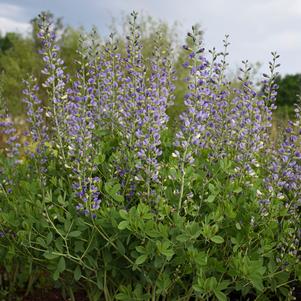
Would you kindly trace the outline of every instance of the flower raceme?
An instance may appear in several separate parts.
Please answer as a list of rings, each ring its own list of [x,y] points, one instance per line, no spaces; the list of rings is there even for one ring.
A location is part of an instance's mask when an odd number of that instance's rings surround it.
[[[221,158],[229,156],[242,166],[238,170],[244,170],[253,175],[252,165],[257,164],[256,158],[264,147],[264,143],[268,140],[269,129],[271,125],[272,112],[275,107],[274,103],[276,87],[274,82],[277,75],[276,66],[277,53],[273,53],[273,62],[270,67],[269,81],[263,80],[264,90],[263,94],[256,92],[254,85],[249,78],[250,67],[247,61],[243,61],[244,68],[240,69],[242,74],[239,78],[241,88],[235,88],[225,77],[227,50],[228,43],[227,36],[224,41],[225,51],[217,54],[214,48],[210,53],[212,57],[211,62],[204,56],[204,50],[201,46],[201,33],[197,28],[193,28],[193,32],[188,34],[191,40],[190,46],[185,44],[184,48],[188,53],[188,60],[183,66],[189,70],[188,85],[188,92],[185,97],[186,111],[181,114],[180,118],[182,123],[179,131],[176,135],[175,146],[179,149],[175,152],[175,156],[179,156],[184,163],[193,163],[196,155],[202,149],[210,149],[212,158]],[[182,155],[178,154],[181,149]]]

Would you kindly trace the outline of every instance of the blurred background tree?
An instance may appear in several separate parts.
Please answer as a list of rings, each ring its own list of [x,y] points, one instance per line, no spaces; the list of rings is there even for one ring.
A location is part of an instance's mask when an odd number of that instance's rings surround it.
[[[279,86],[277,100],[277,105],[280,106],[292,106],[296,103],[297,97],[301,92],[301,74],[296,74],[292,75],[288,74],[283,77],[279,76],[277,83]]]
[[[40,60],[35,48],[34,41],[29,37],[24,37],[19,34],[11,33],[7,33],[3,38],[4,42],[2,45],[0,52],[0,80],[2,84],[3,92],[3,96],[7,103],[9,111],[14,115],[18,115],[23,113],[21,99],[22,101],[22,80],[26,78],[28,74],[37,75],[40,68]]]

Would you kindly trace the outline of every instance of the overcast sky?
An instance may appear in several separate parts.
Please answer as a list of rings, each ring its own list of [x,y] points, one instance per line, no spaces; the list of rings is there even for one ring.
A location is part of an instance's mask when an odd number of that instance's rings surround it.
[[[301,73],[301,0],[0,0],[0,30],[2,34],[8,31],[18,31],[24,33],[29,30],[28,21],[34,17],[42,10],[50,10],[58,17],[62,17],[65,24],[76,26],[82,25],[87,29],[96,24],[101,32],[107,32],[107,28],[113,17],[118,20],[126,13],[136,10],[171,23],[178,20],[181,24],[180,29],[183,35],[196,22],[201,24],[205,33],[205,42],[208,47],[216,46],[217,48],[222,46],[221,41],[225,34],[230,34],[230,60],[233,70],[239,64],[242,59],[248,59],[252,62],[260,62],[264,64],[263,68],[267,67],[267,63],[270,58],[270,52],[276,50],[281,56],[281,66],[280,70],[281,74],[292,73]]]

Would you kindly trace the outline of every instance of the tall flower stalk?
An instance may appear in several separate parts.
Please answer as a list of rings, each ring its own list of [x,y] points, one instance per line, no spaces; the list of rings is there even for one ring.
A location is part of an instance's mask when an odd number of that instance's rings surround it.
[[[4,175],[5,179],[0,185],[1,191],[2,189],[5,194],[13,192],[14,182],[14,175],[17,165],[22,162],[21,157],[20,150],[21,146],[20,142],[20,138],[17,132],[17,127],[14,121],[12,116],[8,112],[6,102],[3,97],[2,91],[2,87],[0,84],[0,134],[2,139],[3,139],[2,143],[4,144],[4,152],[10,160],[11,166],[11,171],[10,176]],[[0,170],[0,175],[2,175],[3,171],[1,165]],[[2,156],[2,150],[1,153]]]
[[[187,80],[189,92],[185,96],[184,103],[187,109],[180,116],[181,126],[180,130],[176,133],[175,145],[178,149],[172,154],[179,159],[179,167],[181,176],[178,206],[179,211],[181,208],[184,195],[185,175],[185,168],[187,164],[193,164],[195,155],[199,151],[199,147],[205,145],[206,134],[206,122],[210,115],[211,101],[215,94],[206,85],[210,79],[210,75],[208,70],[209,64],[204,55],[204,49],[202,46],[202,33],[197,26],[192,28],[192,32],[187,34],[191,45],[184,45],[183,47],[188,53],[188,61],[184,63],[184,67],[189,69],[189,76]]]
[[[19,136],[17,132],[17,128],[13,120],[13,117],[9,114],[4,100],[2,94],[1,86],[0,88],[0,134],[6,139],[5,142],[6,146],[5,151],[8,157],[12,159],[14,162],[14,164],[19,162],[20,158],[20,149],[21,145],[19,142]]]
[[[97,115],[96,111],[99,104],[96,99],[97,92],[97,88],[95,84],[95,73],[91,73],[89,67],[90,58],[87,54],[87,49],[84,44],[83,39],[81,50],[79,51],[80,59],[78,62],[79,69],[76,75],[77,79],[73,82],[73,86],[68,91],[67,120],[66,124],[68,148],[68,164],[71,170],[73,181],[73,188],[80,202],[75,207],[86,215],[91,214],[99,208],[100,202],[98,186],[99,184],[99,177],[95,176],[96,168],[95,159],[97,156],[97,149],[95,143],[95,134]]]
[[[267,167],[268,175],[264,181],[266,190],[261,196],[259,203],[263,217],[276,215],[271,209],[273,205],[277,205],[278,209],[277,214],[281,213],[282,218],[278,219],[279,231],[288,231],[286,239],[279,246],[279,261],[287,253],[297,260],[300,260],[300,254],[298,253],[301,243],[300,219],[301,199],[301,192],[300,190],[301,184],[301,108],[300,102],[296,104],[295,113],[295,121],[290,121],[288,126],[283,134],[283,138],[278,147],[270,150],[271,154],[269,164]]]
[[[24,97],[23,102],[26,104],[27,122],[29,125],[29,135],[31,139],[30,143],[34,145],[34,149],[30,151],[30,155],[35,158],[35,162],[37,169],[37,171],[41,177],[44,177],[46,173],[47,155],[47,147],[46,145],[49,140],[48,132],[48,128],[45,121],[45,112],[44,107],[41,100],[37,95],[39,88],[36,78],[31,77],[26,81],[24,81],[25,87],[23,91]]]
[[[47,14],[41,14],[39,21],[39,28],[38,37],[40,40],[42,46],[40,52],[44,62],[44,68],[42,72],[46,77],[42,85],[46,90],[49,99],[48,108],[45,115],[54,123],[50,125],[51,134],[53,137],[54,146],[58,151],[59,157],[66,165],[66,145],[64,139],[66,136],[66,111],[67,103],[66,84],[68,77],[64,71],[64,61],[60,58],[59,53],[60,49],[56,43],[56,34],[54,30],[53,25]]]
[[[121,100],[124,93],[123,89],[122,80],[124,75],[124,71],[122,69],[122,60],[120,52],[119,54],[118,41],[114,34],[110,34],[109,38],[103,46],[101,51],[102,61],[99,67],[99,78],[98,76],[99,87],[98,89],[100,98],[99,99],[99,105],[101,109],[100,118],[100,124],[102,128],[107,129],[112,133],[116,133],[116,131],[120,130],[119,125],[122,108]]]

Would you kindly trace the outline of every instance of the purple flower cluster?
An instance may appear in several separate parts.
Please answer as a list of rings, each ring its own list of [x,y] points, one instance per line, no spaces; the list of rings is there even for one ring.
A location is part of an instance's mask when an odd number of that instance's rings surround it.
[[[173,69],[169,60],[162,52],[160,42],[159,40],[151,64],[152,68],[150,76],[147,80],[147,87],[145,87],[144,98],[140,97],[137,103],[138,107],[137,113],[137,124],[138,126],[135,132],[135,136],[136,140],[134,146],[139,161],[136,166],[140,177],[145,181],[148,190],[147,195],[149,199],[151,191],[150,190],[152,183],[159,183],[159,175],[160,165],[158,162],[158,157],[160,157],[162,153],[160,148],[161,140],[161,132],[167,128],[168,116],[166,112],[168,106],[172,103],[174,86],[172,82],[174,81]]]
[[[185,166],[194,164],[196,156],[203,150],[208,150],[208,159],[214,161],[225,158],[235,162],[235,171],[237,176],[257,177],[256,171],[259,170],[261,156],[265,154],[264,145],[269,141],[272,116],[272,112],[276,108],[274,104],[277,86],[275,82],[277,75],[276,69],[279,65],[275,62],[279,56],[275,53],[272,53],[273,58],[270,64],[270,75],[264,74],[263,92],[257,92],[250,78],[251,67],[247,61],[243,61],[243,66],[240,70],[241,74],[238,78],[238,87],[226,80],[227,63],[226,59],[228,55],[227,48],[229,44],[227,35],[224,41],[224,52],[218,53],[215,49],[208,51],[212,58],[208,60],[202,44],[202,33],[197,27],[193,27],[192,32],[188,33],[189,43],[183,47],[188,53],[188,59],[183,66],[188,69],[189,75],[187,79],[188,87],[188,92],[185,97],[186,110],[180,115],[181,127],[176,136],[175,143],[176,149],[172,155],[178,159],[181,178],[179,197],[179,209],[184,196],[185,176]]]
[[[12,173],[8,175],[4,173],[4,169],[1,167],[0,171],[0,175],[5,177],[4,178],[0,186],[1,191],[2,189],[6,193],[11,193],[13,188],[15,179],[14,174],[16,169],[15,168],[17,164],[21,163],[20,156],[20,150],[21,146],[20,142],[20,138],[17,132],[17,129],[12,117],[8,112],[7,107],[2,95],[2,90],[0,85],[0,134],[1,138],[4,138],[2,142],[5,146],[4,150],[7,157],[11,159],[12,167]],[[4,232],[0,232],[1,236]]]
[[[286,213],[287,217],[278,220],[279,226],[281,229],[285,225],[291,229],[289,235],[285,241],[283,241],[280,247],[282,253],[280,255],[287,252],[295,258],[301,245],[301,225],[300,221],[301,199],[301,119],[301,105],[297,103],[295,111],[296,113],[296,118],[294,122],[290,121],[288,126],[283,134],[283,140],[276,149],[270,150],[272,154],[268,168],[268,175],[264,181],[266,190],[259,202],[262,214],[264,216],[271,214],[270,207],[272,203],[278,203],[278,208],[279,212]]]
[[[97,153],[97,149],[95,143],[96,114],[98,103],[96,99],[96,95],[95,78],[86,67],[87,63],[86,59],[85,52],[82,52],[79,64],[79,70],[76,76],[76,81],[73,82],[73,86],[67,90],[68,96],[66,123],[67,136],[66,137],[68,145],[67,155],[68,159],[67,167],[71,169],[72,174],[75,181],[73,185],[77,196],[81,201],[76,208],[88,214],[99,208],[100,201],[98,188],[97,187],[99,178],[92,175],[96,172],[96,164],[94,163]]]
[[[48,119],[48,130],[43,122],[44,109],[40,106],[41,102],[35,94],[38,89],[36,85],[27,84],[29,87],[24,91],[27,97],[26,102],[29,116],[28,121],[31,126],[31,134],[33,142],[38,142],[37,153],[41,150],[46,148],[45,142],[49,136],[50,143],[46,144],[54,156],[57,154],[62,163],[63,167],[67,169],[72,179],[74,192],[80,203],[76,207],[85,214],[89,214],[94,210],[98,209],[100,202],[98,188],[98,177],[94,176],[95,168],[94,160],[96,153],[93,143],[96,118],[96,110],[99,104],[96,99],[95,76],[91,75],[91,66],[87,60],[86,50],[83,46],[80,52],[79,70],[76,75],[76,79],[72,81],[69,76],[65,74],[65,70],[64,62],[59,55],[59,48],[56,44],[56,36],[51,21],[48,16],[43,14],[40,18],[38,36],[41,42],[42,48],[40,52],[42,56],[45,66],[42,72],[45,76],[45,80],[42,85],[48,95],[49,102],[45,114]]]
[[[42,46],[40,52],[44,62],[44,67],[41,72],[45,75],[45,79],[42,85],[45,88],[48,95],[49,106],[46,110],[46,117],[51,118],[52,123],[49,131],[52,133],[54,146],[58,151],[59,156],[66,164],[66,158],[64,146],[64,140],[66,136],[66,118],[67,113],[66,111],[67,105],[66,82],[69,78],[65,75],[64,68],[64,61],[60,58],[59,53],[60,49],[56,43],[56,34],[50,19],[49,15],[45,13],[40,16],[38,37],[40,40]]]
[[[146,190],[145,195],[150,200],[152,193],[152,186],[160,182],[159,175],[160,165],[157,158],[163,153],[160,148],[161,140],[161,132],[167,128],[168,117],[166,113],[166,109],[173,99],[173,94],[174,87],[172,83],[174,79],[174,73],[172,65],[168,55],[164,55],[161,46],[159,37],[156,45],[151,63],[151,70],[149,70],[142,54],[142,47],[139,27],[136,22],[137,17],[137,13],[132,13],[130,24],[130,34],[127,38],[126,51],[127,49],[127,56],[123,61],[124,71],[119,92],[123,92],[117,95],[119,111],[118,121],[120,129],[123,135],[122,147],[128,150],[120,163],[119,174],[123,175],[126,174],[132,178],[129,184],[129,196],[133,195],[136,183],[145,187]],[[128,160],[134,162],[134,167],[127,164]]]
[[[270,193],[271,198],[276,196],[277,197],[284,200],[284,203],[290,207],[291,212],[296,211],[298,212],[298,209],[301,205],[301,193],[300,189],[301,181],[301,113],[300,115],[301,106],[297,104],[295,109],[296,115],[295,121],[289,121],[289,125],[283,134],[283,140],[277,148],[271,151],[272,155],[269,168],[269,176],[265,179],[267,191]],[[298,200],[292,204],[289,200]]]
[[[113,132],[116,130],[120,130],[119,120],[122,109],[121,108],[121,102],[124,92],[122,84],[122,80],[124,76],[124,73],[122,69],[122,58],[120,53],[118,53],[118,45],[114,34],[110,34],[109,40],[105,44],[101,53],[100,60],[97,66],[96,80],[97,82],[99,98],[99,114],[98,123],[101,128],[107,129]]]
[[[172,103],[174,87],[173,82],[175,78],[172,63],[169,52],[164,52],[159,33],[154,49],[154,54],[150,62],[143,58],[141,40],[136,12],[131,14],[130,33],[127,39],[125,56],[118,52],[117,43],[113,34],[103,46],[97,42],[97,34],[94,29],[91,35],[82,40],[79,52],[78,69],[75,80],[66,74],[63,60],[59,57],[59,49],[56,43],[56,36],[49,16],[43,14],[40,18],[38,36],[41,42],[41,53],[44,63],[42,73],[46,76],[42,86],[48,95],[48,103],[45,109],[38,96],[38,88],[34,79],[27,80],[24,92],[31,138],[36,145],[35,156],[44,154],[49,147],[48,155],[57,156],[61,160],[63,168],[68,170],[71,175],[73,189],[79,200],[77,208],[87,214],[99,207],[100,202],[98,186],[100,180],[97,175],[97,153],[101,142],[98,133],[102,130],[106,130],[121,137],[121,143],[118,148],[120,155],[116,160],[116,169],[120,179],[131,178],[129,182],[124,181],[123,189],[128,190],[129,195],[133,195],[136,185],[144,186],[148,199],[152,193],[153,186],[160,182],[159,177],[160,164],[158,160],[162,152],[160,148],[162,131],[167,128],[168,117],[166,113],[167,107]]]
[[[49,139],[48,134],[48,129],[45,120],[45,112],[44,107],[41,100],[37,95],[39,88],[37,84],[37,80],[31,77],[30,79],[24,82],[26,88],[22,91],[25,96],[23,100],[26,105],[27,109],[27,122],[29,126],[29,130],[28,134],[31,139],[31,143],[35,148],[34,150],[28,151],[31,157],[36,156],[36,164],[40,177],[44,177],[46,172],[47,156],[46,152],[47,150],[46,143]]]
[[[247,61],[244,64],[244,68],[240,70],[242,71],[241,84],[241,88],[232,90],[233,96],[224,115],[222,117],[225,123],[224,130],[220,132],[225,138],[220,146],[221,148],[224,144],[224,149],[228,149],[233,152],[232,158],[238,163],[237,171],[241,172],[246,171],[248,175],[255,176],[255,172],[254,167],[258,167],[259,163],[258,159],[265,151],[264,147],[267,141],[269,141],[272,116],[273,110],[276,108],[274,104],[274,97],[277,87],[274,81],[277,75],[275,71],[276,66],[276,54],[275,54],[268,83],[269,89],[265,88],[266,81],[263,82],[264,88],[264,93],[257,92],[253,84],[249,79],[249,74],[250,68]]]
[[[16,126],[11,115],[7,112],[7,108],[4,100],[2,95],[2,91],[0,89],[0,134],[7,137],[6,141],[5,142],[7,146],[5,149],[7,155],[14,160],[14,164],[19,162],[20,149],[21,145],[19,141],[19,136],[17,132]]]
[[[188,61],[184,63],[184,67],[189,69],[189,78],[187,79],[189,92],[185,95],[185,99],[184,103],[187,110],[180,115],[180,119],[182,123],[180,130],[176,135],[175,146],[180,148],[183,153],[181,159],[185,163],[194,163],[194,156],[192,156],[198,152],[198,146],[205,146],[205,139],[207,135],[205,124],[207,123],[210,113],[211,98],[216,96],[207,84],[209,77],[208,69],[209,63],[204,55],[204,48],[201,47],[201,37],[202,33],[195,27],[193,27],[193,32],[189,34],[194,43],[192,49],[186,45],[182,47],[189,52]],[[178,157],[180,153],[177,151],[173,154]]]
[[[175,145],[178,149],[173,156],[179,157],[183,164],[193,164],[195,155],[202,149],[209,149],[211,158],[215,159],[227,157],[237,162],[237,172],[247,171],[249,175],[254,175],[253,166],[258,164],[257,158],[264,145],[265,141],[269,139],[269,129],[271,125],[272,112],[275,107],[273,103],[275,99],[277,87],[274,82],[277,75],[275,69],[279,66],[275,63],[278,55],[273,53],[273,61],[270,65],[271,73],[264,82],[264,93],[258,93],[250,79],[249,73],[251,69],[247,61],[243,61],[244,68],[241,67],[240,88],[235,88],[231,83],[226,81],[225,73],[227,65],[226,59],[228,42],[227,37],[224,41],[225,51],[219,54],[213,48],[210,52],[212,59],[208,61],[201,46],[201,32],[194,26],[192,33],[188,34],[192,45],[185,45],[184,49],[188,50],[188,60],[184,65],[189,71],[188,86],[189,92],[185,97],[186,111],[179,116],[182,122],[181,130],[177,133]]]

